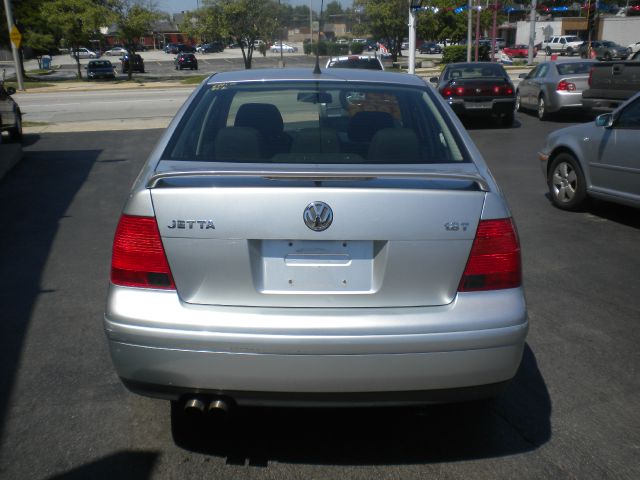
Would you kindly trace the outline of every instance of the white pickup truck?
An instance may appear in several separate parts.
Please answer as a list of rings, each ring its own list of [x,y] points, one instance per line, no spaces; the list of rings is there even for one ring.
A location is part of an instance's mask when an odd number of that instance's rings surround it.
[[[542,42],[541,50],[543,50],[548,56],[554,53],[558,53],[562,55],[570,55],[577,54],[580,46],[583,42],[577,36],[567,35],[562,36],[552,36],[546,41]]]

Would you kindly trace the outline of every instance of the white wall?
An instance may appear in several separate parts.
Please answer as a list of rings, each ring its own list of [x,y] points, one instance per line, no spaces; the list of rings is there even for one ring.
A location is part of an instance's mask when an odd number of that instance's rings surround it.
[[[548,36],[558,35],[562,35],[562,20],[557,20],[555,21],[544,21],[536,22],[535,29],[535,34],[534,45],[545,40],[545,28],[548,33]],[[527,44],[528,46],[529,41],[530,23],[527,21],[517,21],[516,44]]]
[[[640,41],[640,17],[636,16],[634,17],[610,17],[604,18],[602,32],[602,39],[613,41],[624,46]]]

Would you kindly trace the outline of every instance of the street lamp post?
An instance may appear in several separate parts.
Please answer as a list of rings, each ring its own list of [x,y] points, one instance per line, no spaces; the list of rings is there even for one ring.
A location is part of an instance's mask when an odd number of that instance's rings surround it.
[[[283,41],[282,28],[282,24],[281,26],[279,21],[279,25],[278,25],[280,36],[279,34],[280,40],[280,68],[284,68],[285,64],[284,65],[283,52]],[[278,0],[280,14],[282,13],[280,0]]]
[[[471,62],[471,55],[472,33],[472,0],[468,0],[467,11],[468,9],[468,22],[467,29],[468,27],[467,36],[467,62]]]
[[[408,70],[410,74],[415,74],[416,43],[416,13],[421,7],[423,0],[410,0],[409,17],[409,61]]]

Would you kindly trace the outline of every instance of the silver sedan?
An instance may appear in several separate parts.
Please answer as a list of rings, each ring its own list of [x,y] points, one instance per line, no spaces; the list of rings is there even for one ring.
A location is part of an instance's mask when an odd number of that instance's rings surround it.
[[[589,196],[640,208],[640,156],[637,151],[640,146],[640,92],[615,111],[598,116],[595,121],[558,130],[550,134],[540,155],[542,170],[548,185],[550,195],[554,204],[561,209],[574,210],[582,208]]]
[[[516,92],[516,109],[520,111],[527,109],[536,110],[539,120],[547,120],[553,113],[569,109],[582,110],[582,91],[588,88],[589,72],[594,61],[590,60],[568,60],[561,61],[550,61],[541,63],[528,74],[520,74],[521,80]]]
[[[110,284],[104,323],[115,368],[125,385],[135,392],[173,400],[176,412],[226,411],[231,405],[400,405],[470,399],[495,395],[514,376],[520,363],[529,321],[522,287],[519,240],[506,202],[476,147],[445,101],[418,76],[356,69],[329,69],[316,74],[309,69],[256,69],[214,74],[191,95],[147,161],[129,197],[115,235]]]

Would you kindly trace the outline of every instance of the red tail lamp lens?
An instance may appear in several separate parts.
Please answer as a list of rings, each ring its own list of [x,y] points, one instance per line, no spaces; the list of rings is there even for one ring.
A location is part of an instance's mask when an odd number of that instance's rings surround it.
[[[559,91],[574,91],[576,90],[576,86],[574,83],[568,82],[565,80],[561,80],[558,84],[556,90]]]
[[[510,218],[492,220],[480,220],[467,264],[460,283],[458,291],[462,292],[514,288],[521,286],[521,266],[519,242],[515,228]]]
[[[167,261],[156,220],[154,217],[146,217],[123,215],[118,225],[114,239],[111,274],[111,282],[117,285],[161,289],[175,289],[174,281]]]

